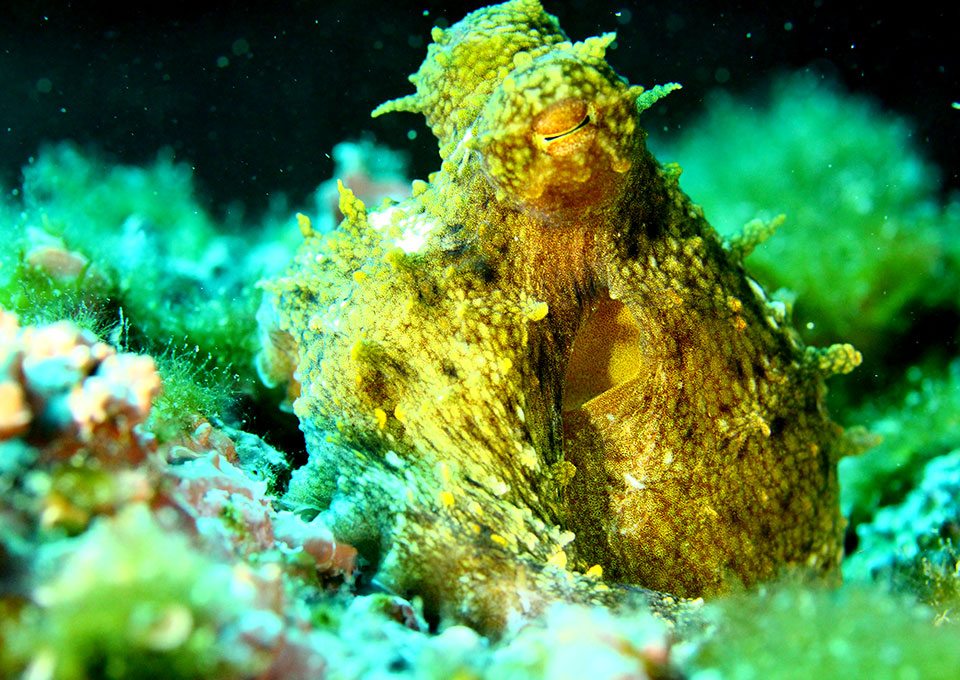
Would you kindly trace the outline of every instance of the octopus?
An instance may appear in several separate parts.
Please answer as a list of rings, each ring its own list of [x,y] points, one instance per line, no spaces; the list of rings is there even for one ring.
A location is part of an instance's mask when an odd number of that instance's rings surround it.
[[[744,259],[773,226],[751,222],[738,237],[722,240],[678,185],[679,167],[660,164],[647,149],[639,115],[680,85],[631,86],[604,61],[612,32],[573,43],[536,0],[517,0],[476,10],[448,29],[434,28],[426,59],[411,79],[416,93],[380,105],[372,114],[421,112],[440,143],[441,169],[413,185],[412,198],[369,209],[346,187],[340,186],[341,225],[324,234],[299,215],[304,240],[288,270],[262,285],[260,373],[271,384],[285,382],[308,445],[309,461],[295,473],[284,502],[321,513],[338,540],[357,547],[377,588],[421,600],[428,615],[495,635],[539,613],[555,600],[616,606],[645,597],[653,611],[774,578],[793,569],[836,578],[844,523],[838,504],[837,461],[851,446],[825,410],[825,378],[856,367],[861,357],[849,344],[806,348],[790,323],[788,310],[745,273]]]

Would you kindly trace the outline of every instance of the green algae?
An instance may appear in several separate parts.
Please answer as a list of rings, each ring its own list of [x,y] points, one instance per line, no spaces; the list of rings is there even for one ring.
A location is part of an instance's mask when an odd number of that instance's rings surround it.
[[[952,537],[935,536],[926,538],[922,545],[921,552],[916,558],[897,565],[892,575],[895,584],[917,595],[921,602],[933,609],[938,620],[944,622],[955,621],[960,600],[960,543],[956,535],[956,524],[951,529]]]
[[[44,148],[24,169],[24,185],[0,207],[0,306],[17,313],[23,323],[40,323],[66,318],[124,350],[151,353],[157,358],[166,389],[155,405],[151,427],[163,439],[173,436],[196,416],[237,416],[239,402],[274,401],[273,397],[257,378],[252,359],[256,342],[257,279],[288,256],[288,249],[282,242],[283,227],[273,215],[265,217],[265,228],[276,229],[277,238],[259,244],[256,231],[229,218],[222,224],[214,220],[194,192],[191,169],[163,150],[149,167],[112,164],[101,154],[64,143]]]
[[[844,562],[844,576],[850,580],[875,580],[888,582],[896,587],[916,594],[943,616],[960,604],[960,509],[957,503],[960,493],[960,447],[950,453],[936,457],[923,468],[921,479],[900,503],[881,508],[870,521],[857,526],[859,541],[857,551]]]
[[[696,650],[690,662],[694,680],[785,680],[817,678],[848,678],[852,680],[901,680],[909,678],[932,680],[954,678],[960,665],[960,631],[953,625],[936,625],[932,613],[906,596],[889,593],[877,587],[847,586],[835,591],[792,585],[760,587],[756,591],[725,598],[709,608],[709,616],[714,630]]]
[[[217,367],[229,366],[250,385],[255,385],[250,359],[254,345],[257,296],[254,284],[262,270],[252,257],[251,237],[222,232],[195,196],[189,166],[174,162],[171,153],[161,153],[154,165],[144,168],[109,164],[95,153],[83,152],[69,143],[46,148],[26,167],[19,215],[7,214],[3,227],[10,237],[5,242],[0,280],[0,303],[27,319],[92,317],[97,331],[124,323],[125,340],[143,350],[158,352],[171,343],[198,347],[198,356],[212,356]],[[57,268],[67,254],[88,262],[78,275],[65,275]],[[36,249],[48,241],[58,253],[45,259],[36,257]]]
[[[862,455],[843,459],[839,466],[842,510],[854,526],[871,519],[880,507],[900,503],[921,480],[924,466],[932,460],[960,446],[960,360],[955,360],[943,371],[933,369],[923,370],[918,367],[908,370],[904,382],[903,394],[870,401],[848,415],[849,421],[866,425],[870,431],[881,438],[879,444]]]
[[[190,352],[178,351],[168,351],[156,357],[158,370],[163,382],[163,391],[154,401],[150,417],[147,422],[147,428],[156,435],[161,442],[171,439],[192,425],[198,416],[221,419],[227,416],[237,403],[238,380],[237,375],[207,364],[213,363],[212,356],[205,362],[194,360]]]

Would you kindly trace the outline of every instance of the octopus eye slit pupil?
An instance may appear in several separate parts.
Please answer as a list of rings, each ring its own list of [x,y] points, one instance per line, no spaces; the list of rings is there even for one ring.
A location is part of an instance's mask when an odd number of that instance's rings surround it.
[[[544,141],[549,142],[574,133],[592,123],[589,113],[586,113],[577,125],[563,132],[553,135],[544,135],[543,137]]]

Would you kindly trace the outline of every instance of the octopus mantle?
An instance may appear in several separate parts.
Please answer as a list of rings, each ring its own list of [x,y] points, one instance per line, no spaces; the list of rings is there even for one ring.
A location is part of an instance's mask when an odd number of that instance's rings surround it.
[[[375,110],[422,112],[439,140],[443,166],[426,182],[416,181],[412,199],[370,211],[346,189],[341,189],[342,224],[330,234],[316,233],[301,215],[304,243],[286,273],[264,285],[262,373],[268,381],[292,380],[301,390],[293,405],[307,439],[311,461],[296,473],[287,500],[321,509],[339,540],[354,544],[376,569],[375,582],[396,593],[422,596],[429,612],[497,632],[516,617],[535,614],[553,599],[614,604],[631,592],[645,592],[655,605],[669,601],[652,591],[693,598],[769,578],[792,566],[832,574],[840,561],[842,527],[835,470],[844,436],[823,411],[824,377],[856,366],[860,356],[847,344],[820,350],[802,347],[785,314],[745,273],[741,261],[761,237],[755,228],[725,244],[678,185],[679,167],[661,167],[646,149],[638,114],[677,86],[629,86],[603,60],[612,33],[573,44],[535,0],[517,0],[475,11],[447,30],[435,29],[424,65],[411,78],[418,91]]]

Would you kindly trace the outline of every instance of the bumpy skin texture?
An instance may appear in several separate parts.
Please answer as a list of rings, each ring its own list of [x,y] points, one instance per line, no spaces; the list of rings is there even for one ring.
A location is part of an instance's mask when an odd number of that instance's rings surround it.
[[[848,345],[821,350],[802,349],[782,313],[744,273],[741,259],[753,246],[751,233],[725,245],[677,185],[678,168],[661,168],[645,147],[637,113],[676,86],[644,89],[624,83],[602,59],[612,34],[572,44],[536,1],[519,0],[476,11],[448,30],[435,29],[426,61],[412,79],[418,93],[381,106],[376,112],[421,111],[439,138],[443,168],[415,186],[413,199],[370,212],[345,189],[340,197],[345,220],[331,236],[315,233],[303,219],[304,243],[287,273],[265,285],[263,373],[279,380],[293,360],[302,391],[294,406],[308,439],[311,461],[296,474],[287,500],[321,507],[338,540],[353,544],[376,565],[376,581],[393,592],[423,596],[428,609],[493,633],[556,598],[612,604],[632,590],[621,582],[684,597],[707,595],[774,576],[783,568],[799,566],[830,574],[838,564],[843,523],[838,511],[836,469],[844,437],[823,411],[824,375],[850,370],[860,358]]]

